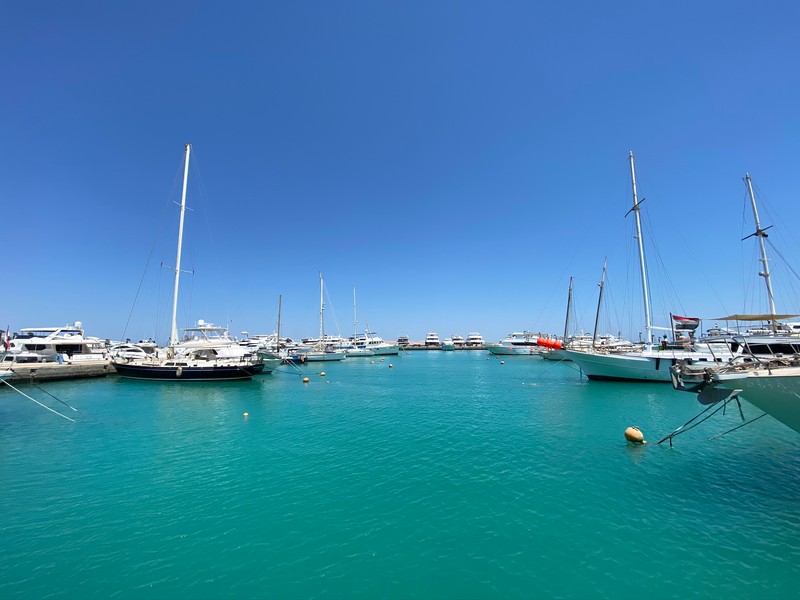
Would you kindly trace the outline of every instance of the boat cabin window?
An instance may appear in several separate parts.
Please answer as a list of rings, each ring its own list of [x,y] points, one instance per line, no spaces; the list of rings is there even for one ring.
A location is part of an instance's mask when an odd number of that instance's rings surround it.
[[[795,345],[788,343],[766,343],[764,344],[749,344],[746,349],[751,353],[756,354],[789,354],[789,355],[798,353],[798,349]]]

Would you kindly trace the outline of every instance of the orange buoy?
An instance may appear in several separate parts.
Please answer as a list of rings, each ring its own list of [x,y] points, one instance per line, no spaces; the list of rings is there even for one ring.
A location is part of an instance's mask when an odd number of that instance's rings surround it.
[[[555,340],[553,343],[552,348],[555,349],[562,349],[563,345],[561,341]]]
[[[637,426],[633,426],[627,428],[624,433],[625,438],[628,442],[636,444],[647,444],[642,433]]]

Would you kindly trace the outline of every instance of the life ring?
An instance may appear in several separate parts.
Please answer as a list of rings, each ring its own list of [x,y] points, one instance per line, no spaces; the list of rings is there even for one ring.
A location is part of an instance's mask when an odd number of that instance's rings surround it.
[[[176,370],[176,377],[180,378],[182,375],[183,370],[182,366],[178,366]]]

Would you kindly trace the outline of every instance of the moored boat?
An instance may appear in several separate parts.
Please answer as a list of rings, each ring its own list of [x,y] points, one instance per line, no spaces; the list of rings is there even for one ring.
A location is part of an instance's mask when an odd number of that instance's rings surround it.
[[[666,339],[658,347],[653,344],[653,328],[650,315],[650,303],[640,213],[640,204],[637,194],[633,152],[629,152],[629,158],[633,200],[633,206],[628,213],[634,213],[643,299],[645,339],[643,349],[631,352],[610,352],[593,348],[589,350],[564,350],[564,354],[570,359],[575,362],[588,379],[596,381],[648,381],[670,383],[671,379],[669,368],[680,360],[690,360],[698,362],[724,362],[733,356],[726,347],[720,345],[712,349],[710,342],[698,343],[692,337],[679,347],[671,346]]]
[[[247,380],[264,370],[264,360],[252,349],[241,346],[229,336],[226,329],[199,321],[196,327],[185,329],[183,341],[178,338],[177,316],[183,235],[191,145],[186,143],[182,193],[180,207],[176,264],[174,271],[174,279],[171,332],[169,346],[162,351],[140,358],[114,357],[111,364],[122,377],[146,380],[168,380],[185,382]]]
[[[424,346],[428,349],[441,349],[441,342],[437,332],[428,332],[425,339]]]
[[[542,349],[537,345],[537,340],[540,335],[527,331],[522,332],[513,332],[495,344],[488,344],[484,347],[492,354],[495,355],[510,356],[514,355],[525,356],[538,355]]]

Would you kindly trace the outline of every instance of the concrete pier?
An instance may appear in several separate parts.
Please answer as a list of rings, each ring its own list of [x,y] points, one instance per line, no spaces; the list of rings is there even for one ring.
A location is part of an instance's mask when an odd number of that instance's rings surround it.
[[[69,363],[62,364],[56,363],[24,363],[14,364],[10,369],[13,374],[5,379],[11,383],[36,383],[44,381],[66,380],[71,379],[101,377],[117,373],[108,360],[97,360],[92,362]]]

